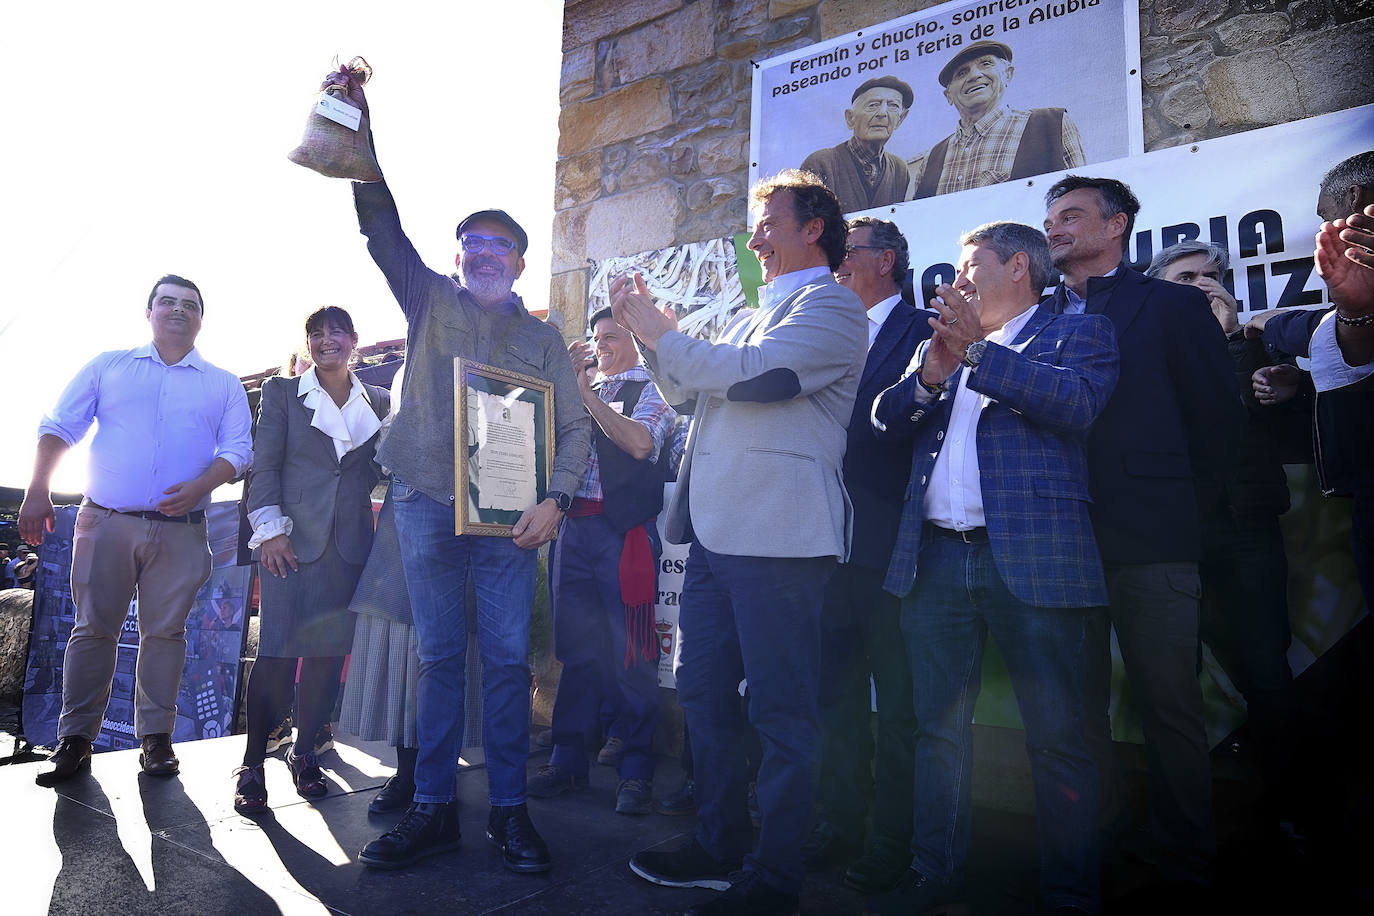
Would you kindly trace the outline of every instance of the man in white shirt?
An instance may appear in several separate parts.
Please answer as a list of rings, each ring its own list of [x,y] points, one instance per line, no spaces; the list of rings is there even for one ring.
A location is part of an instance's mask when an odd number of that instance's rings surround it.
[[[1023,717],[1035,790],[1041,855],[1041,897],[1054,911],[1093,913],[1099,909],[1097,771],[1082,725],[1090,609],[1107,601],[1107,588],[1088,510],[1087,433],[1117,384],[1119,357],[1110,320],[1100,315],[1066,316],[1036,304],[1054,274],[1045,238],[1031,226],[993,222],[964,235],[955,285],[937,287],[935,335],[919,347],[903,379],[879,396],[871,419],[880,439],[912,440],[911,480],[885,589],[902,598],[901,627],[910,661],[917,730],[911,869],[895,890],[869,901],[867,912],[883,914],[923,913],[962,902],[971,827],[972,712],[979,691],[982,650],[989,633],[1001,649]]]
[[[1326,312],[1291,309],[1260,313],[1246,325],[1246,335],[1261,336],[1270,350],[1311,358],[1311,376],[1317,392],[1314,410],[1317,479],[1325,496],[1352,496],[1352,552],[1367,604],[1374,593],[1374,463],[1368,458],[1374,445],[1374,406],[1374,245],[1374,149],[1345,159],[1327,172],[1321,183],[1316,213],[1323,220],[1313,257],[1334,307]],[[1260,403],[1272,406],[1293,395],[1294,387],[1282,385],[1277,376],[1256,374],[1253,388]]]
[[[794,914],[802,881],[801,846],[809,828],[819,752],[818,678],[822,594],[837,560],[847,556],[852,516],[840,477],[845,435],[865,357],[865,311],[859,298],[839,285],[832,274],[844,258],[847,230],[837,197],[810,172],[788,170],[756,184],[750,193],[755,225],[749,244],[761,263],[764,280],[758,311],[742,313],[714,344],[677,332],[675,318],[658,310],[641,277],[619,277],[610,290],[616,320],[636,336],[655,381],[668,404],[695,403],[693,426],[662,530],[670,543],[692,542],[683,585],[678,692],[690,728],[698,806],[698,829],[695,839],[674,852],[642,851],[631,858],[630,868],[654,884],[713,887],[726,893],[689,911],[694,916]],[[748,716],[764,747],[756,788],[763,821],[756,844],[747,810],[738,683],[749,680]]]
[[[205,512],[212,490],[242,474],[251,463],[250,414],[242,385],[233,374],[207,363],[193,347],[202,323],[203,300],[195,283],[170,274],[155,283],[146,308],[153,342],[132,350],[103,352],[79,371],[40,426],[34,472],[19,514],[21,537],[38,544],[55,523],[49,481],[61,458],[96,423],[85,499],[76,519],[72,551],[72,590],[76,618],[64,656],[63,703],[53,768],[37,775],[39,785],[55,785],[87,767],[109,698],[120,629],[136,587],[138,591],[139,650],[136,670],[135,733],[142,742],[141,766],[148,775],[173,776],[180,768],[171,741],[186,649],[185,621],[197,592],[210,575],[211,561],[206,538]]]

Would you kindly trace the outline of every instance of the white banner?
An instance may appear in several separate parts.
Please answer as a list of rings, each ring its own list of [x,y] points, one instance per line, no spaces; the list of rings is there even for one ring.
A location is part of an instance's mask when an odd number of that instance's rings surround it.
[[[1120,158],[1143,151],[1137,4],[1129,0],[1066,0],[1050,3],[1027,0],[958,0],[763,61],[755,71],[751,127],[751,182],[787,167],[804,166],[819,172],[839,195],[846,213],[914,198],[929,155],[966,120],[980,133],[966,148],[980,151],[977,168],[955,175],[955,151],[948,142],[934,159],[942,162],[946,190],[929,189],[923,196]],[[845,145],[852,139],[879,144],[889,160],[864,188]],[[888,79],[889,99],[910,93],[906,114],[882,110],[878,101],[854,93],[872,79]],[[1052,150],[1062,137],[1070,161],[1026,170],[1043,157],[1031,155],[1031,148]],[[992,117],[1002,107],[1011,115],[1049,112],[1050,122],[1023,122],[1013,130],[1007,118]],[[981,139],[995,121],[1011,131],[997,159],[997,138]],[[1014,157],[1024,140],[1044,134],[1043,144],[1025,142],[1027,160],[1013,170]],[[975,59],[983,53],[992,57],[981,70]],[[1053,123],[1038,133],[1034,123]]]
[[[659,686],[676,689],[674,670],[680,653],[678,626],[679,603],[683,584],[685,566],[690,545],[676,545],[668,542],[663,536],[662,524],[664,516],[661,512],[658,518],[660,539],[662,543],[662,555],[659,562],[657,585],[658,594],[655,615],[655,627],[660,649],[659,672]],[[664,485],[664,501],[665,507],[671,499],[675,484],[670,482]]]
[[[1127,259],[1141,270],[1148,265],[1154,253],[1182,239],[1195,238],[1220,244],[1231,253],[1232,269],[1224,283],[1235,292],[1242,312],[1325,303],[1325,288],[1313,270],[1314,235],[1320,224],[1315,212],[1319,180],[1331,166],[1374,145],[1374,109],[1372,105],[1095,165],[1077,173],[1116,178],[1128,183],[1142,203]],[[1041,227],[1045,212],[1044,193],[1064,172],[1021,183],[984,188],[867,211],[899,225],[908,242],[915,282],[924,304],[937,282],[951,282],[959,252],[958,235],[986,222],[1004,219]]]

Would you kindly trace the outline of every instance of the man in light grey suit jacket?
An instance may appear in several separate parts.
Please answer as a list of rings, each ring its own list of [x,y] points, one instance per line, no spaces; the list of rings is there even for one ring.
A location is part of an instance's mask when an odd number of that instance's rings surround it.
[[[694,840],[673,852],[640,852],[629,863],[638,875],[658,884],[728,889],[725,895],[688,913],[795,913],[802,879],[801,845],[809,830],[819,749],[818,673],[822,597],[836,560],[846,557],[852,515],[841,472],[848,422],[866,357],[866,309],[855,294],[836,283],[832,274],[846,254],[847,227],[834,194],[811,173],[789,170],[757,184],[750,194],[755,226],[749,245],[764,268],[759,310],[738,316],[715,345],[677,332],[675,319],[656,308],[641,277],[620,277],[610,290],[616,318],[635,334],[660,391],[671,404],[694,406],[693,424],[674,496],[664,518],[667,539],[691,543],[681,606],[682,641],[677,690],[692,734],[699,826]],[[738,685],[748,678],[750,719],[764,745],[757,789],[763,824],[755,847],[747,811]]]

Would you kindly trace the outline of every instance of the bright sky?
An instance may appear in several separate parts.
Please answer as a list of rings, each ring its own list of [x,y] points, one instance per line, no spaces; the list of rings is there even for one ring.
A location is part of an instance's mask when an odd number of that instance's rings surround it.
[[[404,320],[357,230],[349,182],[323,177],[287,161],[286,154],[299,143],[316,88],[335,60],[362,54],[375,69],[368,91],[379,160],[396,197],[404,227],[427,264],[437,270],[452,270],[457,219],[479,208],[502,207],[531,235],[526,271],[516,287],[531,307],[544,307],[548,289],[563,8],[560,0],[505,0],[499,3],[242,2],[223,5],[138,0],[130,2],[13,3],[0,33],[0,52],[7,74],[0,153],[6,185],[0,235],[0,363],[4,369],[4,447],[0,449],[0,485],[25,487],[31,473],[36,425],[78,367],[100,351],[137,346],[150,338],[143,310],[153,281],[165,273],[183,274],[201,286],[207,305],[198,348],[212,362],[242,376],[280,363],[303,336],[303,317],[321,304],[347,307],[364,344],[404,336]],[[53,489],[79,492],[86,481],[84,449],[65,457]]]

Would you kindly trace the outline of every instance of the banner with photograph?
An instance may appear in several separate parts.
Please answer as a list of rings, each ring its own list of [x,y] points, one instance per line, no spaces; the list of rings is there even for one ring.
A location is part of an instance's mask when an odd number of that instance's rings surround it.
[[[1137,3],[1120,0],[981,0],[975,3],[958,0],[784,54],[758,64],[754,75],[751,132],[751,182],[791,166],[818,171],[839,197],[846,213],[1117,159],[1143,151]]]
[[[231,734],[241,668],[252,567],[223,565],[215,567],[195,598],[186,623],[187,655],[177,699],[177,714],[172,740],[179,742]],[[78,506],[60,506],[55,508],[55,531],[48,533],[39,549],[40,565],[22,707],[25,738],[36,745],[54,745],[62,703],[63,659],[75,616],[70,584],[72,541]],[[110,700],[94,744],[97,751],[138,747],[134,724],[135,673],[139,638],[136,596],[120,629]],[[207,513],[211,543],[227,543],[237,536],[237,503],[213,504]],[[232,562],[233,551],[219,551]]]

